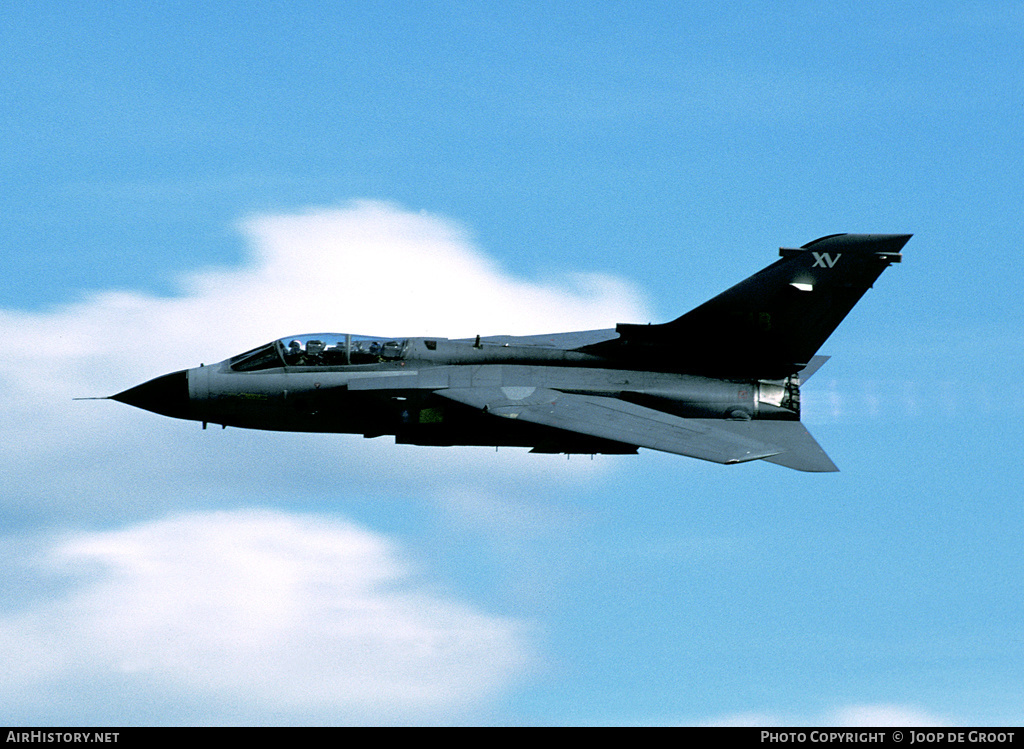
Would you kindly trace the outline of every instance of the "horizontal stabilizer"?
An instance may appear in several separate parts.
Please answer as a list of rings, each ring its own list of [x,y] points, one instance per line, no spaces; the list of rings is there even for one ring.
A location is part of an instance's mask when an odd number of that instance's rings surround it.
[[[805,427],[798,421],[755,420],[749,421],[699,420],[696,420],[730,432],[746,439],[771,444],[780,450],[778,454],[764,457],[763,460],[800,471],[811,472],[835,472],[839,470]]]
[[[484,388],[441,389],[435,395],[482,410],[496,417],[515,419],[624,444],[688,456],[723,464],[732,464],[765,458],[780,452],[783,448],[722,428],[729,423],[723,420],[705,420],[684,418],[613,398],[566,393],[545,388],[523,387]]]

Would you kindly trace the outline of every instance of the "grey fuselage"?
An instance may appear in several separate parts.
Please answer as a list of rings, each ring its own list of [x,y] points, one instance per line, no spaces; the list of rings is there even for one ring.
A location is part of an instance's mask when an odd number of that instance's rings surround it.
[[[435,391],[453,388],[498,388],[516,398],[534,388],[620,399],[683,417],[739,420],[762,419],[799,419],[799,382],[795,376],[778,381],[730,380],[652,370],[647,359],[631,370],[623,362],[561,347],[616,338],[613,330],[564,335],[475,339],[413,338],[396,340],[339,334],[321,334],[277,341],[222,362],[166,375],[115,396],[118,400],[171,416],[227,426],[278,431],[357,433],[370,437],[393,434],[397,442],[424,445],[532,446],[538,452],[635,453],[635,446],[569,432],[546,429],[525,422],[490,417],[484,412],[434,395]]]

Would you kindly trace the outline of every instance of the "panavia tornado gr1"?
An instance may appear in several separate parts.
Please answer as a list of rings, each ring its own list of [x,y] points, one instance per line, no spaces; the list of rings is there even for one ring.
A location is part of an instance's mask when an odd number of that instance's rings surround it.
[[[823,237],[798,248],[781,248],[779,260],[677,319],[660,324],[618,324],[614,329],[527,336],[498,336],[457,339],[318,333],[282,338],[219,363],[170,373],[109,397],[115,400],[170,417],[250,429],[363,434],[367,438],[393,434],[397,443],[436,446],[525,446],[538,453],[630,454],[642,447],[725,464],[762,460],[801,471],[828,472],[838,469],[800,422],[800,387],[827,359],[816,352],[885,268],[901,260],[900,252],[912,235],[840,234]]]

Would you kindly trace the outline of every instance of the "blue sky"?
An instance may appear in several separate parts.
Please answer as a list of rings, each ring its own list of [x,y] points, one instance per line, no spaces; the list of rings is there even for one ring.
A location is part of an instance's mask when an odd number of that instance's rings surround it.
[[[879,724],[1018,724],[1022,721],[1024,654],[1021,368],[1020,214],[1024,199],[1024,10],[1011,2],[893,3],[286,3],[8,4],[0,32],[6,57],[0,143],[0,327],[11,353],[0,365],[0,663],[0,722],[30,724]],[[813,476],[766,464],[723,467],[656,453],[568,460],[511,450],[410,448],[358,437],[207,430],[108,402],[69,399],[116,392],[162,373],[222,359],[276,337],[319,330],[462,336],[594,328],[673,318],[773,261],[778,249],[841,231],[913,233],[902,264],[889,269],[821,351],[834,357],[804,389],[804,420],[842,472]]]

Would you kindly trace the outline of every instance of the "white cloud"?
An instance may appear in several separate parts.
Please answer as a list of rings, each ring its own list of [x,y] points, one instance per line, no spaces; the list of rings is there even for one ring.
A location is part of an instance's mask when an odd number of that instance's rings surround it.
[[[830,712],[826,718],[826,725],[833,725],[843,727],[935,727],[951,725],[949,721],[916,707],[893,704],[863,704],[838,707]]]
[[[429,717],[437,713],[464,709],[504,688],[529,667],[534,656],[523,623],[482,613],[448,595],[429,590],[394,545],[379,536],[342,521],[266,511],[237,511],[183,515],[113,531],[82,533],[52,540],[35,561],[55,573],[75,575],[60,594],[0,618],[0,700],[9,716],[52,722],[111,719],[123,723],[167,720],[168,710],[146,706],[164,700],[202,704],[192,716],[220,722],[230,714],[245,722],[267,720],[388,721]],[[104,697],[91,716],[76,715],[76,704],[94,702],[98,691]],[[42,571],[34,584],[47,584]]]
[[[878,703],[845,705],[834,708],[819,716],[805,717],[752,712],[723,716],[704,725],[713,726],[746,726],[750,727],[819,726],[847,728],[894,727],[934,727],[952,725],[950,721],[920,708],[897,704]]]
[[[576,273],[541,284],[514,278],[473,246],[464,229],[434,216],[404,212],[391,205],[364,201],[345,209],[312,211],[301,215],[255,217],[241,225],[257,253],[258,265],[250,274],[203,273],[192,279],[191,287],[202,297],[228,301],[230,306],[244,310],[248,322],[266,327],[264,338],[325,329],[394,335],[431,335],[459,337],[505,333],[520,334],[612,327],[615,322],[642,317],[642,306],[636,292],[614,278],[597,274]]]
[[[647,319],[638,293],[618,279],[598,274],[577,273],[540,283],[514,277],[472,245],[464,228],[437,216],[409,212],[387,203],[360,201],[343,208],[311,210],[301,214],[256,216],[239,223],[252,253],[246,265],[238,268],[201,270],[182,280],[182,295],[164,298],[123,291],[98,293],[46,313],[0,311],[0,329],[18,344],[16,367],[3,373],[37,374],[30,382],[37,392],[59,394],[64,386],[122,388],[129,377],[154,376],[167,370],[225,358],[271,339],[304,332],[332,331],[375,334],[465,337],[478,334],[523,334],[612,327],[616,322]]]
[[[304,332],[334,331],[394,335],[432,334],[453,337],[507,333],[535,333],[607,327],[618,321],[647,319],[637,294],[615,278],[584,274],[537,283],[512,276],[472,245],[465,230],[450,221],[383,203],[367,202],[297,214],[253,217],[240,224],[252,253],[243,267],[200,270],[183,280],[180,296],[160,297],[128,292],[106,292],[45,312],[0,311],[0,333],[14,354],[0,361],[0,425],[7,434],[18,433],[18,444],[0,452],[0,471],[10,477],[4,510],[15,515],[44,513],[63,503],[71,517],[106,517],[132,505],[144,513],[180,506],[180,499],[219,493],[281,495],[291,492],[296,471],[314,464],[331,467],[330,477],[345,475],[348,488],[380,488],[384,465],[404,467],[386,472],[390,491],[423,493],[433,488],[490,484],[496,466],[511,473],[512,488],[542,479],[555,481],[601,470],[601,464],[527,455],[521,450],[505,450],[496,458],[485,451],[397,447],[390,438],[369,442],[352,436],[202,433],[196,423],[183,423],[110,402],[71,402],[71,397],[112,394],[166,372],[217,361],[277,337]],[[340,484],[329,479],[319,489],[332,494]]]
[[[285,434],[213,429],[144,412],[110,401],[72,402],[71,397],[114,393],[166,372],[219,360],[283,335],[323,331],[452,337],[599,328],[646,317],[635,293],[614,278],[582,275],[538,283],[513,277],[471,244],[464,230],[449,221],[380,203],[364,202],[294,215],[253,217],[241,224],[252,254],[242,267],[200,270],[184,280],[178,297],[108,291],[41,313],[0,309],[0,331],[12,355],[0,359],[0,427],[8,437],[0,449],[5,528],[44,528],[55,578],[18,569],[21,559],[41,559],[39,551],[3,555],[0,584],[0,704],[6,717],[24,722],[277,722],[347,719],[372,722],[450,715],[503,690],[533,662],[523,623],[486,615],[435,590],[426,569],[421,580],[384,537],[336,518],[262,511],[197,514],[195,508],[337,506],[340,500],[427,504],[433,512],[464,508],[465,522],[511,534],[532,532],[529,523],[511,528],[476,514],[513,506],[516,495],[532,496],[535,509],[543,510],[535,489],[577,483],[613,464],[503,450],[419,448],[353,436]],[[56,541],[55,529],[119,528],[81,532]],[[4,544],[25,544],[12,534]]]

